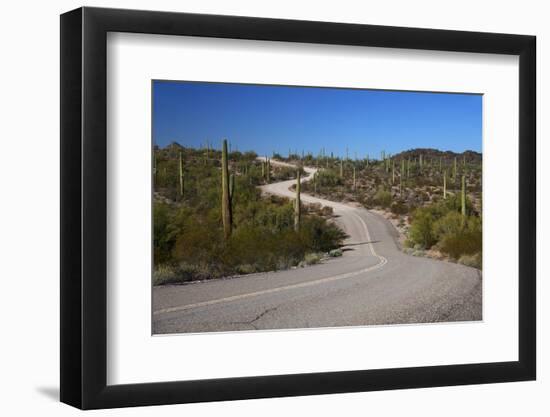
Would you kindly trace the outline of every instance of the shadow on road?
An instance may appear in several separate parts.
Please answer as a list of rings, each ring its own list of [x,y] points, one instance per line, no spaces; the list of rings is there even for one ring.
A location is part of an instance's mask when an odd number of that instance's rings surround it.
[[[355,246],[368,244],[373,243],[378,243],[381,241],[377,240],[374,240],[370,241],[361,242],[353,243],[348,243],[342,246],[344,247],[351,246]]]

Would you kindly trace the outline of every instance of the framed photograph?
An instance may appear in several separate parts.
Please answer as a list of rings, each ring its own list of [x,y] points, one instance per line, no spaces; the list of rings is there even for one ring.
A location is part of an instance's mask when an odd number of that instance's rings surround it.
[[[85,409],[534,380],[536,373],[535,37],[531,36],[194,14],[90,8],[81,8],[61,15],[61,401]]]

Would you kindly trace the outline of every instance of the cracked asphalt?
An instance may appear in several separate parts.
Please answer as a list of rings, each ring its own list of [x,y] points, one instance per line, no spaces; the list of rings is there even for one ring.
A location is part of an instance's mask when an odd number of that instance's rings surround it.
[[[416,323],[471,321],[482,320],[482,278],[479,270],[461,265],[431,259],[409,256],[400,251],[396,243],[397,231],[386,219],[363,208],[329,201],[302,194],[303,203],[318,203],[333,207],[336,222],[349,234],[342,257],[304,268],[256,274],[189,284],[160,286],[153,287],[153,334],[306,328]],[[263,192],[291,197],[295,194],[288,189],[295,181],[287,181],[263,186]],[[306,182],[316,170],[307,167]]]

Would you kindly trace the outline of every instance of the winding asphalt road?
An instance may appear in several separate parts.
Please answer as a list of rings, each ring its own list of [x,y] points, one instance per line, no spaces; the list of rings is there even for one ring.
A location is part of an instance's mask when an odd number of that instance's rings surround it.
[[[302,203],[316,203],[332,207],[338,223],[350,237],[345,241],[344,255],[316,265],[284,271],[270,272],[182,285],[153,286],[153,334],[270,329],[277,329],[463,321],[482,320],[482,284],[480,271],[462,265],[407,255],[400,251],[396,243],[397,231],[386,219],[363,208],[321,199],[302,193]],[[289,189],[296,181],[292,180],[262,186],[262,192],[292,198],[296,195]],[[316,170],[306,166],[303,181],[308,181]],[[272,160],[272,164],[285,164]]]

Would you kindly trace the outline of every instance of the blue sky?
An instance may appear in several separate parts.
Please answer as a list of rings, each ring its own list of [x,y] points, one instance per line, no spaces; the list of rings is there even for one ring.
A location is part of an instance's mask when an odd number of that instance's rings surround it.
[[[317,154],[323,146],[327,153],[334,152],[334,156],[344,156],[348,147],[350,156],[378,158],[381,151],[393,154],[412,148],[433,148],[458,152],[469,150],[481,152],[482,140],[482,95],[347,89],[187,82],[153,81],[153,142],[162,147],[174,141],[188,147],[198,147],[208,141],[219,150],[222,138],[227,138],[234,148],[243,151],[252,150],[261,155],[271,155],[272,151],[286,155],[289,150]]]

